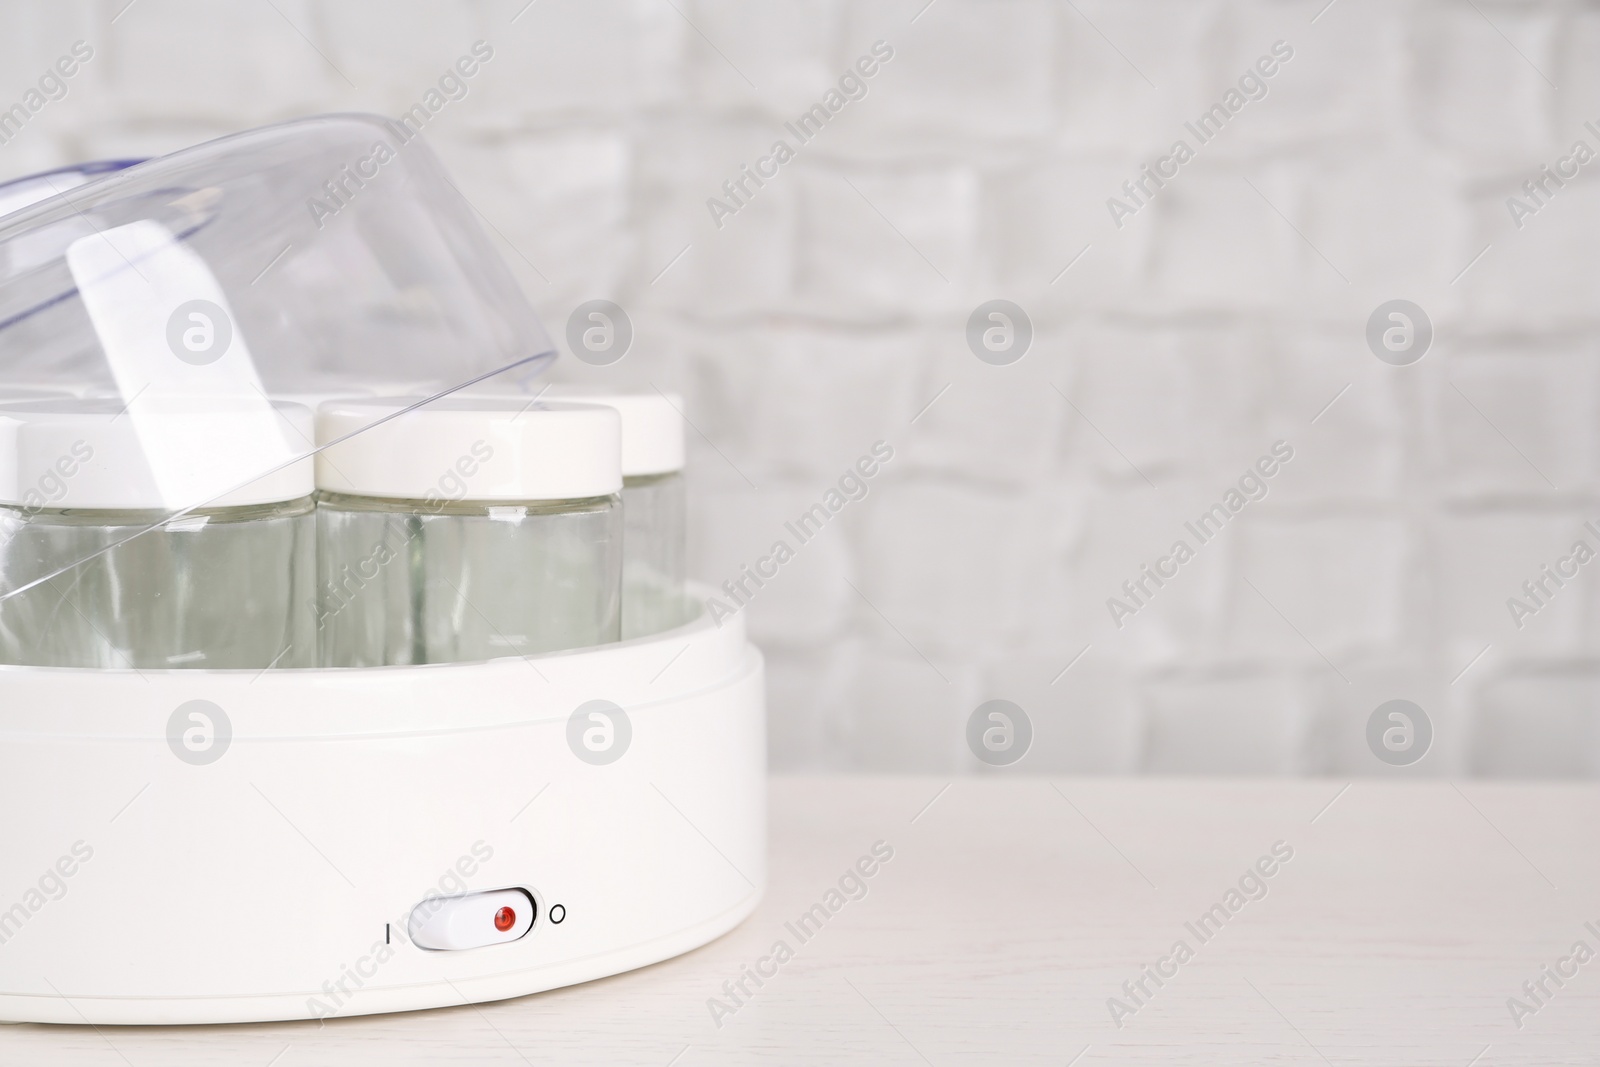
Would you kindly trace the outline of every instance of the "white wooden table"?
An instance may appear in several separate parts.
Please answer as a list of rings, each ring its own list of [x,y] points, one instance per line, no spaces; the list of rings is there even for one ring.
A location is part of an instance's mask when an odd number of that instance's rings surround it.
[[[1548,1065],[1600,1063],[1600,959],[1560,964],[1580,939],[1599,954],[1600,882],[1600,786],[1570,784],[1400,783],[1340,780],[1060,779],[992,776],[974,779],[784,778],[773,783],[771,888],[761,909],[738,930],[700,951],[632,974],[501,1004],[316,1023],[194,1028],[0,1027],[0,1064],[258,1065],[460,1063],[834,1063],[1243,1064]],[[894,854],[803,943],[790,926],[881,840]],[[1203,942],[1191,928],[1279,842],[1294,853],[1258,884]],[[771,974],[735,1003],[724,990],[783,940],[794,958],[762,965]],[[1170,974],[1135,999],[1121,987],[1139,981],[1147,964]],[[1540,972],[1547,965],[1577,971],[1559,987]],[[1542,977],[1549,995],[1536,1004],[1521,987]],[[1532,1010],[1515,1024],[1507,1000],[1515,995]],[[708,1002],[715,996],[733,1010],[716,1025]],[[1115,1025],[1107,1001],[1114,996],[1132,1010]],[[1179,939],[1193,952],[1183,963],[1168,954]]]

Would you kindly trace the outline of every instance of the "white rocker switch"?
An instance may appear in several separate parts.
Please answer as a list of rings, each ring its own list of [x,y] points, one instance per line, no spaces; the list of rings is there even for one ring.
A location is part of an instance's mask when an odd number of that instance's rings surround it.
[[[463,950],[510,942],[523,937],[531,928],[536,917],[536,906],[531,894],[521,889],[503,889],[450,897],[437,897],[424,900],[412,910],[407,923],[409,939],[419,947],[431,950]]]

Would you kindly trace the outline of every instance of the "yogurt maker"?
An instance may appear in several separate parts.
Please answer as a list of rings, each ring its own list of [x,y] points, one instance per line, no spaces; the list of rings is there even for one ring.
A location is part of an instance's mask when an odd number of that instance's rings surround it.
[[[318,1019],[504,999],[613,974],[686,952],[728,931],[754,909],[766,884],[763,662],[736,616],[714,623],[692,583],[645,633],[553,650],[495,630],[486,654],[339,666],[309,648],[330,611],[303,572],[323,520],[314,487],[354,477],[352,456],[394,470],[414,437],[498,404],[580,423],[597,441],[620,423],[543,401],[541,377],[556,351],[469,204],[412,128],[379,117],[346,115],[301,120],[224,138],[145,162],[82,168],[0,212],[0,746],[0,808],[9,813],[0,854],[0,1021],[111,1025]],[[568,465],[611,463],[571,495],[620,501],[619,445],[568,457],[548,434],[508,432],[492,441],[509,484],[553,485]],[[472,593],[442,571],[443,582],[404,584],[384,610],[405,616],[411,597],[458,594],[465,619]],[[455,556],[401,539],[382,567],[441,567]],[[534,514],[512,491],[469,513],[487,524]],[[475,439],[437,480],[469,482],[491,445]],[[340,612],[366,611],[366,602],[346,584]]]

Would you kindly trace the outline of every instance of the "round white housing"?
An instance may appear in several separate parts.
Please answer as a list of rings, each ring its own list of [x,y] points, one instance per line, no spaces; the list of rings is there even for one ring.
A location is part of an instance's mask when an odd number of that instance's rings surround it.
[[[737,616],[718,626],[705,617],[651,638],[566,653],[467,664],[338,670],[135,671],[0,667],[0,771],[0,805],[13,812],[0,865],[0,1020],[105,1025],[291,1020],[435,1007],[512,997],[601,977],[677,955],[725,933],[754,909],[765,885],[765,735],[761,655],[747,643]],[[510,928],[489,934],[501,906],[524,898]],[[479,924],[427,921],[460,906]],[[465,897],[505,893],[489,908]]]

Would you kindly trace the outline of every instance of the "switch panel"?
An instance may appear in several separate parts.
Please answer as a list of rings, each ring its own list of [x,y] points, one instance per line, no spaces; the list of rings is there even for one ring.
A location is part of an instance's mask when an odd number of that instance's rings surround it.
[[[424,900],[412,910],[407,923],[410,940],[419,947],[432,950],[461,950],[511,942],[523,937],[531,928],[536,918],[536,905],[531,893],[523,889],[513,888]]]

